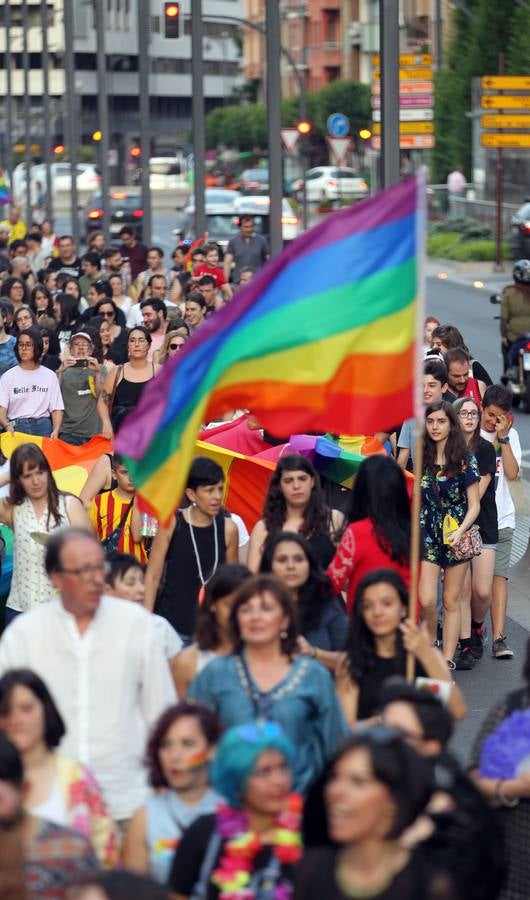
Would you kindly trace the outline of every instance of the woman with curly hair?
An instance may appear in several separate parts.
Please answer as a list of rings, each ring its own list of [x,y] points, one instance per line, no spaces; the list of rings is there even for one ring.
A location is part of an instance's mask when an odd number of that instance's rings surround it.
[[[334,557],[327,570],[333,589],[336,593],[347,588],[347,611],[351,613],[358,586],[364,575],[375,569],[382,568],[394,568],[408,585],[410,577],[409,566],[411,522],[410,506],[404,473],[392,458],[380,455],[369,456],[361,465],[352,488],[347,516],[349,523],[344,532]]]
[[[282,531],[301,533],[309,542],[320,565],[325,569],[331,561],[335,552],[334,540],[344,525],[344,516],[340,511],[329,509],[325,501],[318,474],[311,463],[301,454],[289,454],[280,458],[277,467],[271,478],[264,505],[263,516],[255,525],[250,538],[248,561],[249,569],[254,572],[258,571],[265,543],[268,538]]]
[[[197,818],[214,813],[221,796],[209,787],[208,779],[209,767],[221,730],[216,716],[201,705],[183,702],[170,708],[163,713],[154,727],[149,740],[146,758],[150,783],[155,792],[134,815],[127,830],[123,851],[123,863],[125,867],[140,873],[148,873],[162,884],[166,885],[175,851],[183,834]]]
[[[420,629],[408,616],[408,591],[398,573],[389,569],[376,569],[362,579],[358,587],[345,652],[337,665],[337,692],[347,721],[352,724],[373,719],[378,710],[380,690],[388,677],[406,674],[406,652],[412,652],[415,658],[415,674],[450,683],[450,675],[441,653],[431,644],[425,629]],[[454,717],[461,718],[465,713],[465,704],[458,686],[453,686],[449,700],[449,707]]]
[[[180,653],[175,660],[172,668],[179,697],[183,697],[194,678],[210,661],[220,656],[226,656],[232,652],[232,641],[229,629],[229,621],[236,591],[251,574],[246,566],[236,563],[224,563],[219,567],[205,587],[204,600],[198,608],[194,642]]]
[[[291,592],[298,615],[298,646],[299,652],[317,659],[334,671],[339,651],[344,648],[348,630],[348,620],[343,602],[334,597],[329,579],[318,563],[309,542],[300,534],[284,531],[268,539],[265,546],[259,571],[266,573],[271,572],[279,578]]]

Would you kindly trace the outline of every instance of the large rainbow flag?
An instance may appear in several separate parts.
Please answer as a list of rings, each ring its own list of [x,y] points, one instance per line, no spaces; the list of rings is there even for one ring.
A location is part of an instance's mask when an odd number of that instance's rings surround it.
[[[115,448],[127,458],[129,469],[144,501],[162,521],[166,521],[180,502],[200,425],[230,409],[249,408],[268,431],[279,436],[306,431],[369,434],[389,428],[413,414],[414,353],[419,286],[421,217],[420,186],[414,177],[368,200],[335,213],[290,244],[281,254],[269,262],[231,302],[205,323],[180,352],[147,387],[136,411],[118,435]]]

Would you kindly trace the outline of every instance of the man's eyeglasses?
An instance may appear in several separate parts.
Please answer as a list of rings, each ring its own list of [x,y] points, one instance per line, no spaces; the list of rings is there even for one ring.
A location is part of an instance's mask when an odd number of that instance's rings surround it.
[[[109,567],[108,562],[102,562],[100,563],[88,564],[82,567],[74,568],[67,568],[63,567],[58,570],[60,573],[73,575],[84,580],[88,580],[93,576],[99,574],[108,575]]]
[[[460,418],[467,419],[478,419],[479,417],[479,412],[476,410],[469,411],[463,410],[461,410],[458,414]]]

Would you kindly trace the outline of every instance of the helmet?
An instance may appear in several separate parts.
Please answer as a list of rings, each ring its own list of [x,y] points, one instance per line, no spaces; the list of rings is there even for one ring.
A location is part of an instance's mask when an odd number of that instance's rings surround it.
[[[516,283],[523,283],[530,284],[530,260],[526,259],[520,259],[515,264],[513,270],[513,278]]]

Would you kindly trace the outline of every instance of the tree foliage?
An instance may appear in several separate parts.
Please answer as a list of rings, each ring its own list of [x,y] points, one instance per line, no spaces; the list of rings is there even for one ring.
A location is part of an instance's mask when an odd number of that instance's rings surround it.
[[[267,136],[266,107],[262,104],[244,104],[217,108],[206,116],[206,145],[208,149],[214,149],[222,146],[228,148],[237,148],[242,151],[267,148]],[[306,94],[306,116],[313,124],[312,139],[323,139],[326,133],[326,120],[332,112],[341,112],[349,117],[352,135],[369,124],[371,116],[370,105],[370,86],[351,81],[336,81],[324,87],[321,91]],[[282,122],[284,126],[293,126],[300,120],[300,105],[298,97],[282,100]]]
[[[433,153],[432,179],[436,182],[444,182],[449,172],[457,165],[463,165],[467,176],[471,179],[471,119],[467,114],[472,110],[472,77],[498,73],[499,53],[505,53],[506,73],[524,74],[530,71],[530,0],[523,0],[521,5],[511,0],[465,0],[465,4],[454,8],[452,15],[452,38],[446,54],[445,65],[437,75],[435,83],[435,107],[436,147]]]

